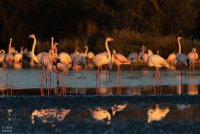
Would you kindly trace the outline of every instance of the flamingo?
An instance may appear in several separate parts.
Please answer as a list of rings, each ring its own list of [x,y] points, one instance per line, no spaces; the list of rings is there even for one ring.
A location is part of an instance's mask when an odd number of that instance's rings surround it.
[[[94,57],[95,56],[93,52],[89,51],[91,52],[88,52],[86,58],[87,56],[88,62],[88,68],[91,69],[94,67],[94,64],[92,64],[92,60]]]
[[[75,56],[73,60],[73,69],[77,71],[78,71],[84,67],[86,67],[87,64],[86,55],[87,57],[88,47],[87,44],[85,47],[84,45],[85,51],[84,53],[81,53]]]
[[[71,58],[68,53],[62,52],[61,52],[57,58],[55,58],[57,59],[53,61],[53,70],[56,74],[57,72],[57,84],[59,87],[59,76],[61,72],[64,72],[63,78],[64,77],[66,73],[71,66]],[[64,95],[66,95],[66,91],[64,89],[65,82],[64,84],[65,79],[64,78],[62,79],[63,85],[63,89],[60,93],[61,96],[62,91]]]
[[[9,47],[8,48],[8,52],[9,53],[5,54],[4,58],[4,62],[6,66],[9,65],[9,66],[13,64],[13,58],[14,60],[13,53],[15,53],[15,51],[14,47],[11,47],[12,42],[12,38],[10,38]],[[7,84],[9,84],[9,74],[10,76],[10,80],[12,83],[12,71],[9,69],[8,68],[7,75]],[[12,94],[12,89],[11,91],[11,96]]]
[[[180,40],[183,38],[180,36],[179,35],[177,41],[178,39],[178,48],[179,50],[176,56],[177,64],[177,65],[181,67],[181,80],[182,78],[182,67],[185,66],[189,66],[189,62],[190,62],[189,58],[184,54],[181,53],[181,45]],[[186,75],[186,72],[185,73]]]
[[[16,54],[14,56],[14,68],[19,69],[21,69],[22,65],[23,55],[23,47],[21,47],[20,53],[16,52]]]
[[[109,64],[109,63],[111,60],[111,54],[108,46],[108,42],[114,41],[113,40],[113,38],[107,37],[105,43],[105,47],[107,51],[107,55],[106,53],[102,53],[95,55],[95,56],[92,60],[94,64],[98,67],[98,72],[97,70],[96,76],[97,80],[99,80],[101,69],[103,65],[105,65]]]
[[[143,44],[142,49],[142,50],[139,54],[139,59],[143,59],[141,60],[145,63],[149,62],[148,61],[148,57],[149,57],[147,53],[145,53],[145,46]]]
[[[0,64],[3,63],[5,54],[5,50],[1,49],[0,52]]]
[[[197,62],[198,58],[198,53],[196,52],[196,48],[192,48],[192,51],[187,55],[189,56],[187,56],[190,61],[190,63],[193,67],[194,70],[194,64]]]
[[[159,108],[159,106],[160,105],[156,104],[156,108],[154,109],[152,108],[147,111],[148,124],[149,123],[151,123],[153,121],[157,121],[162,120],[165,116],[166,118],[166,116],[169,112],[170,111],[168,107],[166,108]]]
[[[49,53],[44,52],[39,54],[36,56],[34,53],[35,48],[36,44],[36,38],[34,34],[29,35],[29,38],[33,38],[34,42],[33,40],[32,53],[32,57],[36,63],[37,63],[41,64],[43,69],[40,81],[40,84],[42,87],[42,83],[46,73],[47,70],[48,72],[48,82],[50,85],[51,87],[51,74],[53,66],[53,62],[56,58],[56,54],[51,50],[49,50]],[[48,89],[48,91],[48,96],[50,93]],[[45,95],[43,94],[41,93],[41,95]]]
[[[113,48],[112,59],[112,63],[115,63],[117,66],[118,67],[117,72],[117,78],[119,81],[119,77],[121,76],[121,71],[120,66],[123,64],[130,64],[130,61],[125,57],[121,54],[120,53],[116,53],[116,52]]]
[[[9,47],[8,48],[8,52],[9,53],[5,54],[4,61],[6,64],[7,65],[11,65],[13,61],[13,57],[14,58],[12,53],[14,52],[14,48],[12,47],[11,46],[12,42],[12,38],[10,38]]]
[[[168,56],[167,61],[169,64],[175,64],[176,62],[176,56],[175,52],[173,53],[172,53]]]
[[[159,80],[160,81],[160,85],[163,85],[161,84],[161,80],[159,68],[164,66],[168,68],[169,68],[169,65],[165,59],[160,56],[156,54],[157,55],[153,54],[152,53],[149,49],[148,51],[148,57],[149,55],[148,61],[148,65],[151,67],[156,67],[156,76],[155,74],[156,78],[155,76],[155,83],[156,81]],[[156,93],[155,90],[155,84],[154,82],[154,95]]]
[[[134,53],[130,53],[127,58],[130,62],[131,64],[131,72],[134,64],[134,63],[138,61],[139,60],[139,56],[137,52],[132,52]]]

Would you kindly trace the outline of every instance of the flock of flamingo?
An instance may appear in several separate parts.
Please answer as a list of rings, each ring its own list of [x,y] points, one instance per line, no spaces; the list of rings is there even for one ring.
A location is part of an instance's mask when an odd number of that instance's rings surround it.
[[[178,35],[178,49],[179,49],[177,54],[173,53],[169,55],[167,59],[162,58],[159,53],[155,54],[148,48],[148,53],[145,52],[145,48],[146,47],[142,46],[142,51],[138,53],[136,52],[129,54],[127,58],[113,49],[112,54],[109,48],[109,42],[113,42],[114,40],[113,38],[107,37],[105,41],[105,47],[106,51],[95,55],[93,52],[88,52],[88,47],[86,44],[84,53],[80,53],[78,48],[76,48],[75,52],[71,54],[64,52],[58,53],[58,43],[53,41],[55,40],[52,36],[51,41],[51,49],[47,52],[42,52],[36,55],[35,53],[36,41],[36,37],[33,33],[28,37],[33,39],[33,43],[31,52],[21,46],[20,52],[17,52],[13,46],[12,48],[12,37],[10,40],[8,49],[8,53],[5,53],[5,50],[0,50],[0,62],[2,65],[2,69],[8,66],[12,66],[15,68],[22,68],[22,63],[24,63],[25,56],[29,59],[29,63],[31,67],[35,66],[35,63],[41,65],[43,71],[42,72],[40,80],[40,85],[42,85],[44,79],[46,78],[46,81],[50,87],[51,85],[51,73],[52,71],[56,73],[57,81],[57,85],[59,85],[60,75],[62,72],[63,77],[61,77],[63,85],[66,83],[64,79],[67,71],[71,68],[74,70],[83,72],[82,70],[96,66],[98,69],[96,74],[96,78],[97,86],[99,81],[102,70],[102,66],[107,65],[111,70],[113,62],[118,68],[117,71],[117,79],[120,80],[121,76],[121,72],[120,65],[125,64],[131,65],[131,70],[135,62],[141,61],[147,64],[148,66],[156,68],[155,81],[160,81],[161,85],[161,80],[159,68],[164,67],[170,68],[170,64],[174,64],[180,67],[188,66],[193,65],[198,61],[198,55],[194,47],[191,52],[187,55],[181,53],[181,42],[182,37]]]

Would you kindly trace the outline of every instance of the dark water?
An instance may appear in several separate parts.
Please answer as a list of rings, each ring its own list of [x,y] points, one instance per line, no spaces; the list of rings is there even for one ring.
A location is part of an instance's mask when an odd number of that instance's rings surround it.
[[[69,71],[65,79],[66,85],[56,85],[56,78],[54,73],[52,73],[52,83],[49,89],[44,80],[42,87],[39,83],[41,73],[41,69],[28,69],[13,70],[8,73],[8,69],[1,70],[0,85],[0,124],[1,128],[0,133],[86,133],[170,133],[200,133],[200,113],[199,115],[200,105],[199,87],[200,79],[200,69],[192,71],[186,70],[186,75],[180,76],[180,71],[161,69],[162,87],[158,81],[154,92],[154,82],[155,72],[153,69],[143,68],[138,69],[132,72],[123,70],[121,80],[117,79],[115,71],[111,71],[108,80],[104,71],[101,75],[99,87],[96,87],[96,70],[86,70],[83,78],[79,72]],[[43,91],[45,96],[40,96]],[[66,95],[61,93],[66,91]],[[48,95],[48,90],[50,94]]]
[[[200,130],[200,116],[199,112],[200,108],[199,101],[199,96],[158,96],[142,96],[144,97],[136,96],[89,96],[69,96],[65,97],[12,97],[0,98],[1,105],[0,108],[0,124],[2,127],[2,132],[23,133],[21,132],[30,133],[198,133]]]

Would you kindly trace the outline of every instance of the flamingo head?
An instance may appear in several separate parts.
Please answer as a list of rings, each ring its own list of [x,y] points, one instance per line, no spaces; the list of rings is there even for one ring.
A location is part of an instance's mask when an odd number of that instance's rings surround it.
[[[179,41],[183,38],[181,36],[178,36],[178,41]]]
[[[106,40],[106,42],[114,41],[114,39],[109,37],[107,37]]]
[[[88,49],[88,46],[86,45],[83,47],[86,49]]]
[[[196,52],[196,48],[192,48],[192,52]]]
[[[52,42],[54,39],[53,35],[51,38]]]
[[[113,50],[113,54],[116,54],[116,52],[114,48]]]
[[[12,42],[12,38],[10,38],[10,42]]]
[[[29,38],[35,38],[35,36],[36,35],[33,34],[29,35]]]

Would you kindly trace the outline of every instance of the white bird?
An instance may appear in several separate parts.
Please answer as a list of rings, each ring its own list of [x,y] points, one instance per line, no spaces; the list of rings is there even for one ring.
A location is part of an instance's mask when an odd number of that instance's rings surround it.
[[[156,54],[157,55],[153,55],[151,51],[149,50],[148,49],[148,54],[149,56],[148,61],[148,65],[151,67],[155,67],[156,68],[156,72],[155,81],[159,80],[160,81],[160,85],[162,85],[161,82],[161,80],[159,68],[162,68],[160,67],[164,66],[168,68],[169,68],[169,65],[165,59],[160,56]],[[155,83],[154,86],[154,93],[156,93],[155,90],[156,92],[155,87]]]
[[[163,119],[165,116],[166,118],[166,116],[169,112],[170,111],[168,107],[166,108],[159,108],[159,104],[158,106],[157,104],[155,109],[152,108],[147,111],[148,124],[149,123],[151,123],[153,121],[159,121]]]
[[[113,39],[108,37],[107,39],[106,37],[105,46],[105,47],[107,51],[107,53],[102,53],[95,55],[95,56],[92,60],[92,61],[94,64],[95,65],[98,67],[98,70],[96,74],[96,78],[99,80],[101,70],[103,65],[105,65],[109,64],[110,61],[111,63],[111,54],[108,46],[108,42],[114,41],[113,40]]]

